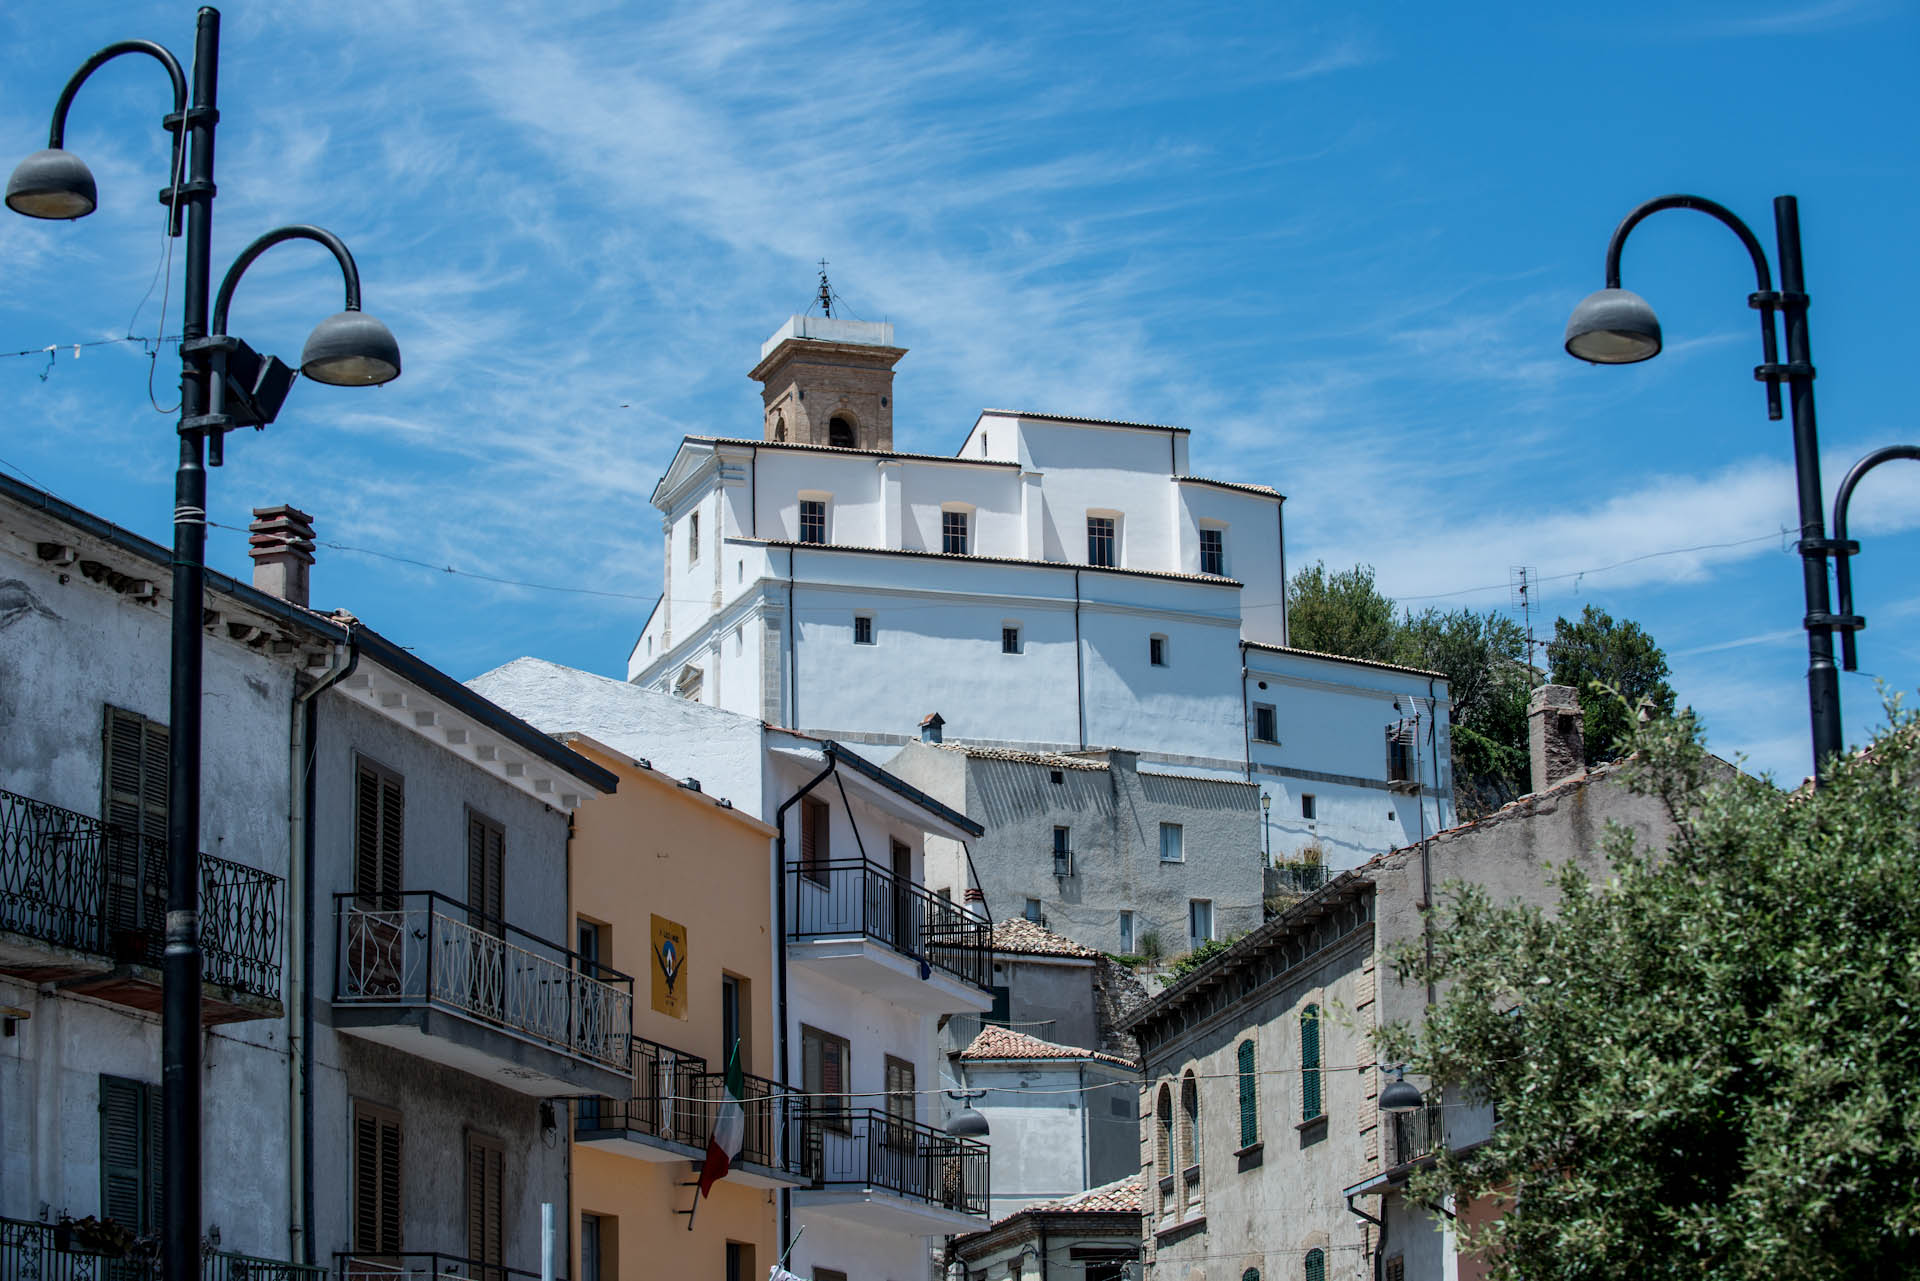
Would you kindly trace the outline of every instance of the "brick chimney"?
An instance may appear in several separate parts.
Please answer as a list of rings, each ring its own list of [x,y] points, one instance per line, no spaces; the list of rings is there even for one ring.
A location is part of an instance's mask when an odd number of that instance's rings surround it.
[[[943,742],[943,733],[944,719],[937,711],[924,717],[920,725],[921,741],[925,743],[937,744]]]
[[[1584,769],[1583,718],[1577,690],[1569,686],[1548,684],[1535,689],[1528,702],[1529,746],[1532,791],[1539,792]]]
[[[256,589],[302,607],[309,605],[309,568],[314,562],[314,534],[311,516],[288,504],[253,509],[254,519],[249,527],[250,555],[254,562],[252,583]]]

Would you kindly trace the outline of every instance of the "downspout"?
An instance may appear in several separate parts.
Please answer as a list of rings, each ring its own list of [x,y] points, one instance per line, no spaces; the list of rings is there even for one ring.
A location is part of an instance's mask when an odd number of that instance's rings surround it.
[[[773,820],[775,828],[776,918],[775,925],[780,934],[780,945],[776,954],[778,1081],[783,1088],[790,1086],[788,1015],[788,963],[785,943],[786,921],[786,848],[785,817],[787,810],[837,771],[838,760],[828,750],[826,767],[777,807]],[[785,1259],[792,1245],[791,1226],[791,1189],[783,1187],[780,1191],[780,1235],[781,1259]],[[786,1137],[791,1137],[793,1129],[785,1127]]]
[[[757,539],[757,445],[753,445],[750,457],[750,505],[749,514],[750,524],[749,537]]]
[[[1353,1198],[1358,1193],[1348,1193],[1345,1198],[1348,1209],[1354,1215],[1377,1225],[1380,1229],[1379,1242],[1374,1254],[1374,1262],[1373,1269],[1375,1281],[1382,1281],[1385,1252],[1388,1235],[1388,1227],[1384,1215],[1384,1202],[1382,1206],[1382,1217],[1377,1218],[1355,1207]]]
[[[1243,639],[1239,646],[1242,658],[1241,672],[1242,690],[1243,745],[1246,764],[1246,776],[1250,783],[1253,779],[1251,764],[1251,730],[1248,721],[1249,715],[1250,692],[1246,686],[1249,674],[1246,643]]]
[[[347,657],[341,665],[337,646],[333,663],[308,691],[295,693],[291,706],[289,760],[296,773],[290,788],[289,843],[290,853],[288,918],[299,935],[297,945],[290,950],[288,991],[290,1048],[289,1224],[290,1257],[306,1265],[314,1264],[313,1121],[313,1014],[311,978],[314,963],[315,821],[318,695],[351,675],[360,659],[351,621],[345,624]]]
[[[1288,601],[1289,585],[1287,575],[1284,529],[1284,495],[1276,507],[1276,512],[1279,529],[1280,596],[1281,622],[1281,645],[1291,646]]]
[[[795,645],[795,549],[788,547],[789,557],[787,616],[787,642],[790,728],[798,731],[797,651]]]
[[[1074,572],[1075,603],[1074,608],[1076,675],[1076,698],[1079,728],[1079,747],[1083,752],[1087,746],[1081,630],[1081,612],[1080,569],[1076,568]]]
[[[1423,936],[1425,955],[1429,977],[1426,986],[1426,1003],[1430,1008],[1435,1002],[1435,985],[1431,976],[1434,957],[1434,944],[1431,921],[1432,907],[1431,899],[1432,877],[1430,854],[1430,840],[1425,822],[1424,799],[1419,802],[1422,833],[1422,858]],[[1429,677],[1429,742],[1433,773],[1436,808],[1436,829],[1439,819],[1440,778],[1437,745],[1437,700],[1434,678]]]

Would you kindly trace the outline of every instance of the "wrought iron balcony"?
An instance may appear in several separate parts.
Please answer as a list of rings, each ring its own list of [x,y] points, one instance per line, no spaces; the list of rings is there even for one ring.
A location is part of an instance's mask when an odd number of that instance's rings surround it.
[[[1274,880],[1281,892],[1301,894],[1311,894],[1324,887],[1334,875],[1324,863],[1282,863],[1272,869]]]
[[[158,971],[163,954],[167,880],[165,843],[90,816],[0,790],[0,932],[18,937],[0,945],[0,971],[62,983],[99,997],[149,1009],[158,1009]],[[282,877],[203,853],[199,855],[203,967],[208,1022],[271,1016],[281,992]],[[91,965],[71,952],[100,958]]]
[[[149,1246],[122,1254],[104,1253],[88,1247],[73,1225],[0,1218],[0,1277],[7,1281],[160,1281],[161,1270]],[[327,1269],[214,1249],[202,1242],[202,1281],[325,1281]]]
[[[990,1150],[986,1144],[878,1110],[822,1107],[820,1100],[811,1100],[799,1123],[798,1172],[815,1190],[847,1185],[881,1190],[924,1205],[970,1216],[985,1216],[989,1208]]]
[[[990,932],[986,919],[865,859],[799,863],[788,868],[788,936],[794,941],[853,936],[864,937],[984,992],[990,981]]]
[[[449,1254],[407,1251],[380,1255],[360,1255],[339,1251],[334,1255],[337,1281],[538,1281],[539,1273]]]
[[[653,1161],[681,1161],[703,1154],[726,1096],[724,1073],[710,1071],[705,1059],[635,1036],[633,1040],[631,1094],[627,1098],[593,1097],[576,1102],[576,1141]],[[796,1092],[773,1081],[743,1073],[744,1096],[741,1101],[744,1124],[742,1148],[728,1177],[761,1187],[793,1186],[798,1180],[782,1150],[782,1130],[798,1112],[790,1104]]]
[[[1388,1114],[1388,1129],[1389,1146],[1387,1165],[1391,1167],[1407,1164],[1444,1147],[1445,1141],[1442,1110],[1437,1102],[1429,1100],[1413,1112]]]
[[[608,1069],[624,1076],[631,1067],[632,979],[579,954],[429,890],[372,896],[336,895],[336,1026],[468,1069],[475,1054],[509,1062],[497,1070],[515,1087],[536,1094],[564,1094],[604,1088]],[[422,1010],[439,1010],[517,1043],[488,1042],[404,1013]],[[596,1069],[584,1075],[566,1070],[567,1061]],[[516,1046],[534,1047],[547,1054],[528,1056]]]

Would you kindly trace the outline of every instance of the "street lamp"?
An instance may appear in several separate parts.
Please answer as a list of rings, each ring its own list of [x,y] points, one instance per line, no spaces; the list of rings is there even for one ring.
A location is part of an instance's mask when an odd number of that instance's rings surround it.
[[[1842,663],[1845,671],[1856,671],[1855,632],[1865,627],[1866,619],[1854,615],[1850,565],[1850,557],[1859,552],[1859,544],[1847,538],[1848,509],[1853,490],[1866,474],[1884,462],[1900,459],[1920,461],[1920,445],[1893,445],[1874,450],[1856,462],[1843,479],[1836,493],[1832,526],[1836,560],[1835,573],[1839,612],[1854,621],[1842,634]]]
[[[1271,866],[1271,831],[1270,812],[1272,804],[1272,798],[1270,794],[1263,791],[1260,796],[1260,805],[1263,817],[1263,834],[1265,861],[1264,866]]]
[[[398,344],[380,323],[359,313],[359,274],[343,242],[315,227],[284,228],[256,240],[226,274],[209,331],[208,312],[220,17],[216,9],[203,6],[198,13],[191,88],[178,60],[158,43],[138,39],[108,45],[88,59],[66,84],[54,109],[47,148],[26,158],[8,178],[4,202],[17,213],[41,219],[78,219],[97,207],[97,186],[86,164],[63,148],[66,117],[75,93],[96,69],[122,54],[141,53],[160,61],[172,82],[173,110],[162,123],[174,137],[168,183],[160,199],[170,209],[169,234],[186,236],[181,354],[182,366],[171,613],[170,741],[165,948],[163,958],[162,1275],[169,1281],[192,1281],[200,1275],[201,1162],[201,971],[198,866],[206,467],[222,463],[224,433],[242,426],[263,427],[274,418],[293,381],[292,370],[225,334],[226,311],[234,285],[259,252],[285,239],[316,239],[334,252],[346,280],[346,310],[316,327],[301,358],[301,371],[318,382],[371,386],[399,376]]]
[[[1394,1068],[1394,1080],[1382,1090],[1377,1101],[1378,1110],[1391,1114],[1407,1114],[1420,1110],[1424,1103],[1423,1095],[1417,1087],[1405,1081],[1405,1065],[1399,1065]]]
[[[945,1090],[949,1098],[962,1103],[962,1108],[946,1125],[946,1132],[955,1137],[984,1138],[989,1134],[989,1126],[984,1116],[971,1106],[972,1100],[983,1097],[988,1091],[984,1089],[964,1090]]]
[[[1661,327],[1649,303],[1621,286],[1620,255],[1628,234],[1646,217],[1667,209],[1693,209],[1715,218],[1735,233],[1752,258],[1758,287],[1747,302],[1760,313],[1763,360],[1754,377],[1765,384],[1770,420],[1781,419],[1780,383],[1790,387],[1802,564],[1809,654],[1808,685],[1815,774],[1844,747],[1837,673],[1833,658],[1833,632],[1850,633],[1861,621],[1847,613],[1831,611],[1826,557],[1843,553],[1840,543],[1825,536],[1807,314],[1809,299],[1805,289],[1796,197],[1776,196],[1774,210],[1781,288],[1774,291],[1767,256],[1753,232],[1732,212],[1712,200],[1690,195],[1669,195],[1645,202],[1627,215],[1613,232],[1605,258],[1605,287],[1576,306],[1566,328],[1565,347],[1571,356],[1596,364],[1629,364],[1652,358],[1662,349]],[[1774,312],[1783,316],[1787,350],[1784,364],[1777,357]]]

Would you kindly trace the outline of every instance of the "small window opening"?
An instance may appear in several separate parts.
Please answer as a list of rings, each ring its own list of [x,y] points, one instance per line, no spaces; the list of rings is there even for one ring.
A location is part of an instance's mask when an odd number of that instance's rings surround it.
[[[844,416],[836,415],[829,420],[829,444],[836,447],[852,448],[855,444],[855,434],[852,422]]]
[[[858,614],[853,617],[853,639],[855,644],[872,645],[874,641],[873,619],[871,615]]]

